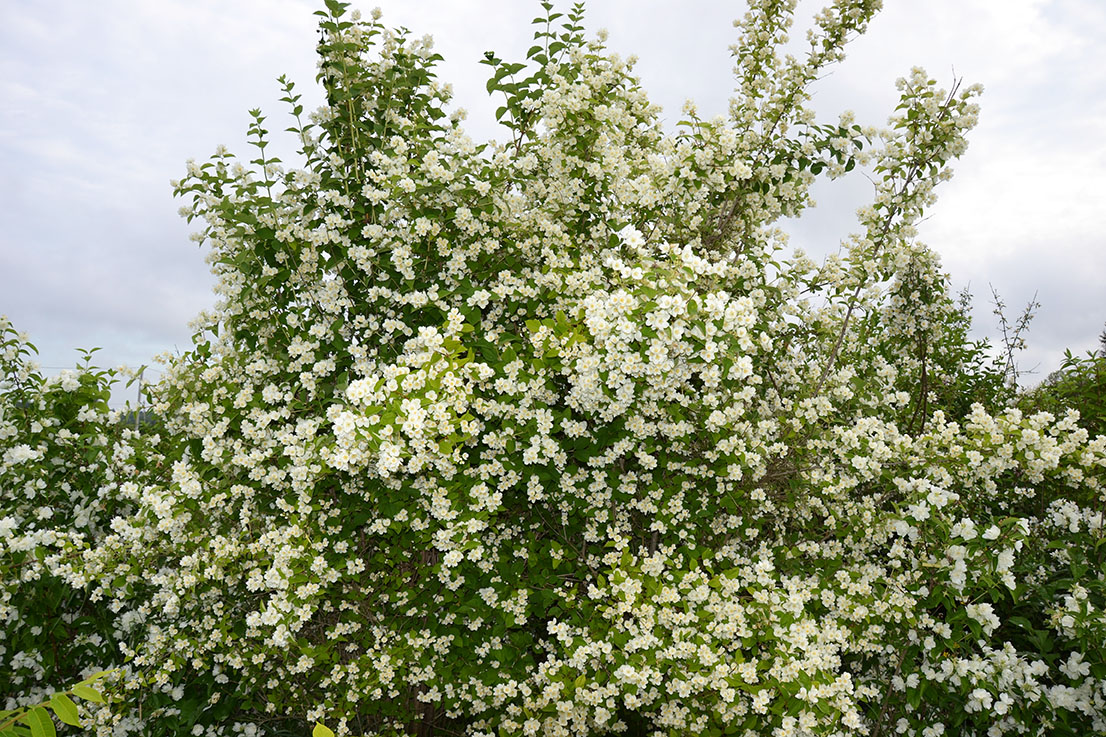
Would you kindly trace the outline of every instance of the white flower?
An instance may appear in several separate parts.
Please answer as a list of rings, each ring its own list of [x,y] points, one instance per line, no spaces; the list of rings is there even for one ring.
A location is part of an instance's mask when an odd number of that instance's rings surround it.
[[[1083,661],[1083,654],[1079,652],[1072,652],[1069,656],[1068,660],[1060,666],[1061,672],[1070,679],[1076,680],[1090,675],[1090,664]]]
[[[735,361],[731,370],[731,377],[739,381],[747,379],[753,375],[753,365],[751,357],[747,356],[741,356]]]
[[[631,251],[638,251],[646,243],[640,231],[632,226],[627,226],[618,233],[622,241]]]
[[[923,502],[907,506],[907,513],[917,521],[922,522],[926,521],[930,515],[929,505]]]
[[[988,691],[981,688],[975,688],[969,695],[969,699],[964,708],[969,712],[977,712],[990,708],[993,702],[993,695]]]
[[[965,610],[968,616],[979,622],[985,635],[989,636],[1000,623],[1000,621],[994,613],[993,607],[990,603],[984,602],[979,603],[971,603],[965,606]]]
[[[23,444],[10,448],[4,454],[3,463],[13,465],[29,461],[39,460],[42,456],[41,451],[33,449],[27,444]]]

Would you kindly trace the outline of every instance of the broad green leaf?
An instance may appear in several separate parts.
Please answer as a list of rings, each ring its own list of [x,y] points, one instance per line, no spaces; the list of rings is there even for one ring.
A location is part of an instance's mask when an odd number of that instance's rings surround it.
[[[39,706],[26,713],[22,719],[30,726],[32,737],[56,737],[56,729],[53,721],[46,709],[41,706]]]
[[[61,721],[72,726],[80,726],[78,711],[77,706],[69,696],[64,693],[55,693],[49,703],[50,707]]]
[[[75,685],[70,692],[83,699],[97,703],[105,703],[103,696],[99,691],[83,683]]]

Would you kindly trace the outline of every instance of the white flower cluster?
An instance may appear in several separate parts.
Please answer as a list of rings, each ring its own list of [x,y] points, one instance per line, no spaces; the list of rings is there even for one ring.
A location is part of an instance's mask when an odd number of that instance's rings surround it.
[[[25,393],[24,341],[6,336],[0,477],[19,501],[0,509],[0,552],[29,580],[70,587],[109,614],[101,636],[127,664],[116,685],[145,715],[97,714],[101,731],[255,735],[253,722],[324,721],[342,734],[582,735],[639,731],[789,735],[1034,733],[1041,724],[1074,724],[1087,733],[1106,730],[1105,583],[1101,573],[1106,437],[1091,438],[1076,417],[1004,409],[1005,394],[991,386],[935,254],[914,241],[914,226],[976,119],[975,88],[944,93],[919,69],[900,83],[901,103],[886,132],[867,132],[850,119],[817,124],[807,89],[879,9],[874,0],[837,0],[816,18],[805,57],[782,55],[797,3],[755,0],[739,25],[735,94],[727,117],[702,121],[691,106],[676,134],[665,133],[626,61],[582,34],[580,10],[548,19],[523,65],[488,57],[510,141],[477,147],[445,109],[450,90],[435,81],[432,47],[334,6],[322,23],[320,76],[328,104],[305,121],[288,83],[304,168],[286,171],[266,155],[264,119],[255,113],[256,170],[222,150],[176,185],[203,226],[221,304],[197,319],[194,350],[170,360],[151,397],[163,431],[152,437],[109,427],[87,374],[74,374]],[[819,265],[787,246],[774,221],[804,208],[817,175],[838,176],[870,164],[878,191],[843,252]],[[34,697],[51,674],[43,655],[0,642],[0,656],[14,668],[11,684]],[[35,621],[27,608],[50,589],[45,583],[27,600],[4,585],[0,622]]]

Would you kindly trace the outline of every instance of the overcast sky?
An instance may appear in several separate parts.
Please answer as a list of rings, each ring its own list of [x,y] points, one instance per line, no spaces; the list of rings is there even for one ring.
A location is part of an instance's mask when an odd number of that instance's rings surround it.
[[[203,252],[187,238],[192,228],[179,218],[168,181],[183,176],[186,158],[205,159],[220,142],[244,156],[248,108],[263,107],[275,132],[285,126],[276,77],[288,73],[312,108],[321,100],[314,84],[315,3],[304,0],[57,0],[49,3],[0,1],[0,310],[30,334],[46,367],[73,365],[77,347],[100,346],[99,365],[143,364],[159,351],[188,348],[188,320],[214,302]],[[1030,384],[1058,367],[1065,347],[1081,354],[1095,346],[1106,317],[1106,2],[1096,0],[885,0],[886,9],[851,47],[849,59],[816,87],[815,107],[827,121],[851,108],[863,123],[883,124],[896,103],[894,80],[919,64],[947,85],[956,77],[985,84],[981,121],[952,181],[939,188],[939,202],[921,228],[921,239],[939,251],[957,289],[968,285],[975,296],[976,335],[998,334],[989,303],[992,284],[1014,313],[1036,294],[1041,306],[1020,361]],[[613,50],[640,57],[636,72],[670,124],[677,119],[684,99],[695,99],[704,117],[724,111],[731,87],[732,19],[743,13],[743,3],[687,0],[593,0],[588,6],[588,31],[607,28]],[[496,137],[481,58],[492,48],[503,58],[522,58],[532,39],[531,19],[541,7],[525,0],[392,0],[353,7],[382,6],[385,23],[432,35],[445,60],[438,77],[455,85],[457,104],[469,110],[468,129],[475,139]],[[871,184],[859,176],[815,191],[820,207],[789,227],[793,244],[815,254],[829,254],[854,227],[854,211],[870,194]],[[819,4],[803,2],[799,15],[809,16]]]

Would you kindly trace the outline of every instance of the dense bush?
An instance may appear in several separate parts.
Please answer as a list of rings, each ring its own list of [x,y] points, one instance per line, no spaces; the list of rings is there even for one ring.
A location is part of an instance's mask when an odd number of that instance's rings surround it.
[[[1106,332],[1099,352],[1091,352],[1084,356],[1075,356],[1069,350],[1060,369],[1047,377],[1040,385],[1025,393],[1021,400],[1022,407],[1033,410],[1060,413],[1070,407],[1078,409],[1080,426],[1085,427],[1092,436],[1106,434]]]
[[[146,734],[282,732],[322,720],[340,733],[595,734],[610,732],[689,734],[1083,734],[1106,731],[1102,504],[1106,437],[1092,438],[1072,414],[1012,410],[1003,376],[967,338],[966,309],[952,299],[935,253],[914,240],[916,223],[976,120],[975,87],[943,91],[920,69],[900,81],[901,102],[885,131],[814,119],[807,89],[878,10],[875,0],[840,0],[818,15],[805,57],[782,56],[795,3],[755,0],[741,23],[729,116],[703,121],[691,109],[674,134],[666,134],[626,62],[583,33],[581,8],[560,16],[549,4],[524,63],[487,58],[508,141],[476,145],[463,132],[429,46],[328,1],[319,49],[327,106],[305,120],[292,84],[284,83],[304,164],[292,170],[268,155],[264,117],[254,112],[252,167],[221,150],[177,184],[210,247],[220,305],[199,319],[193,350],[171,361],[151,395],[160,431],[126,431],[104,413],[102,373],[32,381],[11,339],[1,479],[24,493],[5,509],[3,555],[30,585],[6,586],[7,616],[28,672],[10,682],[32,698],[93,666],[122,665],[114,710],[92,714],[103,729]],[[775,222],[803,211],[817,176],[838,177],[860,164],[875,173],[876,193],[844,251],[820,264],[787,249]],[[63,609],[64,636],[29,601],[52,595]],[[76,633],[84,610],[98,639]],[[64,669],[45,652],[64,648]]]
[[[157,451],[158,435],[139,435],[120,412],[111,411],[107,405],[117,372],[91,368],[91,352],[85,352],[83,365],[46,379],[30,360],[36,348],[4,318],[0,318],[0,711],[0,727],[18,730],[18,708],[48,701],[52,695],[122,659],[118,644],[127,640],[136,623],[131,614],[117,618],[90,595],[80,572],[79,557],[109,531],[111,520],[132,514],[136,480],[156,480],[164,459]]]
[[[117,423],[107,407],[113,372],[85,368],[45,379],[27,360],[35,348],[5,320],[0,317],[0,377],[3,400],[0,406],[0,487],[3,491],[3,506],[0,510],[0,569],[3,573],[0,595],[0,650],[4,665],[0,669],[0,708],[13,708],[17,696],[32,700],[49,694],[44,690],[85,676],[80,667],[113,657],[119,633],[98,615],[86,592],[71,586],[53,571],[69,567],[81,542],[101,535],[112,517],[130,511],[119,504],[118,481],[135,474],[147,455],[135,452],[141,440]]]

